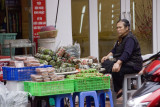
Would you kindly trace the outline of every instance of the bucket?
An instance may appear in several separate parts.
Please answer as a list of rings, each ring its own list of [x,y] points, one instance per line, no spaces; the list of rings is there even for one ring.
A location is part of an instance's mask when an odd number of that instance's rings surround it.
[[[42,47],[53,50],[54,52],[55,50],[55,38],[48,38],[44,39],[38,39],[38,47]]]

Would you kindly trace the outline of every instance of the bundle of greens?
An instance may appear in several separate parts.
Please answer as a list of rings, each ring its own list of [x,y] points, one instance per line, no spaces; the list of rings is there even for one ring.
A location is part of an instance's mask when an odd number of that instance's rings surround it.
[[[40,63],[42,64],[49,65],[47,64],[51,65],[55,68],[57,69],[54,71],[59,72],[66,72],[75,71],[75,62],[74,64],[73,59],[74,59],[76,58],[71,55],[67,53],[66,52],[66,48],[64,47],[60,47],[57,51],[57,52],[52,51],[52,50],[41,47],[38,48],[38,53],[36,53],[35,57],[39,59]]]
[[[87,70],[81,70],[81,72],[77,74],[73,75],[67,75],[67,78],[72,79],[86,78],[99,77],[105,76],[101,73],[100,73],[95,69],[89,69]]]

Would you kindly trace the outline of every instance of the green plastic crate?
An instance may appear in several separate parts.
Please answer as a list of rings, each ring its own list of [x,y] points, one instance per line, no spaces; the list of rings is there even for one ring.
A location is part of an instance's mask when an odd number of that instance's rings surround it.
[[[15,40],[16,38],[17,33],[0,33],[0,42],[3,46],[5,40]],[[10,56],[10,49],[8,48],[2,48],[2,55],[5,55]],[[15,48],[12,48],[12,55],[15,55]]]
[[[55,95],[60,94],[73,93],[74,91],[74,80],[66,79],[65,80],[57,81],[41,82],[24,82],[24,89],[25,91],[30,93],[33,96],[42,96]]]
[[[16,39],[16,37],[17,33],[0,33],[0,43],[3,44],[4,44],[4,40],[12,40]]]
[[[86,78],[76,79],[74,80],[74,84],[75,92],[90,91],[95,90],[99,90],[110,89],[110,77],[109,76],[105,76],[103,77],[96,77]]]
[[[2,55],[9,56],[10,56],[10,48],[2,48]],[[15,48],[12,48],[12,56],[16,55],[15,54]]]
[[[49,102],[50,106],[55,106],[55,102],[54,98],[49,98]]]

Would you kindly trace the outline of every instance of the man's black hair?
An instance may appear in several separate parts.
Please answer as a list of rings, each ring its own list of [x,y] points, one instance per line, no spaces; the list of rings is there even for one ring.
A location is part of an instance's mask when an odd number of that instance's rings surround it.
[[[130,24],[128,20],[126,19],[121,19],[116,23],[123,22],[124,22],[124,26],[129,28],[130,30]]]

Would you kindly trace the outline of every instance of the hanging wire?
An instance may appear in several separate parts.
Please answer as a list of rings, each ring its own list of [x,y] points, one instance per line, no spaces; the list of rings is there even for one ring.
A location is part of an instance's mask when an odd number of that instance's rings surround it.
[[[58,0],[57,9],[55,22],[55,29],[56,27],[57,19],[59,6],[59,1],[61,0]]]

